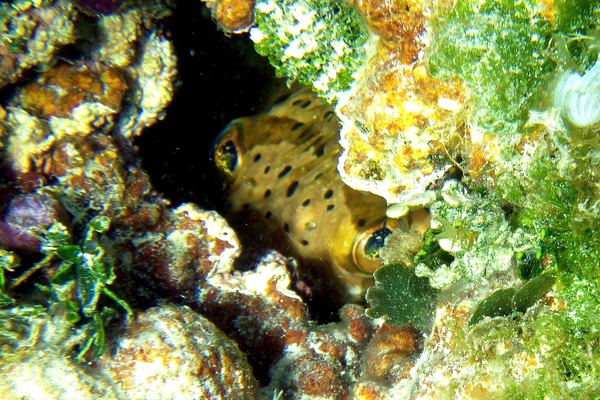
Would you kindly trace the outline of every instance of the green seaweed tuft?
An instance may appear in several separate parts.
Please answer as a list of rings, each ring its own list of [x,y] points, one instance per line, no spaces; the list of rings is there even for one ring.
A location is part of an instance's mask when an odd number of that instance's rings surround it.
[[[374,273],[375,285],[367,290],[366,299],[370,307],[365,311],[370,318],[384,318],[386,323],[401,326],[410,322],[418,329],[428,330],[431,325],[435,308],[436,292],[429,284],[427,279],[416,277],[413,269],[400,264],[391,264],[384,266]]]
[[[524,313],[531,307],[545,294],[552,288],[556,281],[556,276],[553,270],[541,274],[526,283],[518,289],[512,288],[508,288],[496,290],[483,300],[479,302],[472,314],[468,322],[469,326],[481,322],[486,317],[494,318],[493,317],[509,316],[515,313]]]
[[[71,332],[72,338],[68,341],[75,351],[74,358],[80,361],[97,360],[105,351],[105,339],[104,326],[118,315],[116,311],[100,302],[103,296],[109,298],[128,314],[133,313],[125,301],[109,289],[115,278],[110,260],[101,244],[100,235],[108,231],[110,220],[104,216],[98,216],[89,221],[81,238],[75,240],[66,226],[57,221],[40,235],[42,259],[10,282],[5,281],[3,270],[13,271],[18,261],[10,252],[0,249],[0,344],[18,348],[20,340],[35,332],[34,325],[48,316],[60,315],[60,323],[70,327],[62,330]],[[25,281],[32,279],[39,270],[56,270],[45,284],[42,279],[34,279],[34,289],[29,296],[14,297],[14,289]]]

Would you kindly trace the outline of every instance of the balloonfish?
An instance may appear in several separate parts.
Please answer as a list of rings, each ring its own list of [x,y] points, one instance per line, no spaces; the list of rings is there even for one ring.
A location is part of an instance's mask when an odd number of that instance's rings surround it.
[[[337,169],[337,161],[341,151],[338,120],[331,107],[322,103],[309,89],[302,89],[281,99],[264,114],[233,120],[220,134],[213,145],[212,157],[223,180],[228,203],[225,212],[228,219],[245,242],[254,246],[274,249],[297,260],[300,269],[308,269],[319,281],[321,289],[340,302],[361,301],[367,287],[372,286],[372,273],[380,267],[378,251],[393,228],[407,228],[408,221],[386,218],[386,201],[376,195],[355,190],[343,183]]]

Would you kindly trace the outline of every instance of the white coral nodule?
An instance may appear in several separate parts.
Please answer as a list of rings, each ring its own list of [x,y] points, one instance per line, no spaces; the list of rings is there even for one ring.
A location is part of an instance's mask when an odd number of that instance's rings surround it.
[[[553,102],[554,106],[561,110],[561,115],[575,126],[583,128],[597,124],[600,120],[600,58],[585,74],[581,75],[579,73],[571,71],[566,71],[558,78],[556,86],[553,93]]]

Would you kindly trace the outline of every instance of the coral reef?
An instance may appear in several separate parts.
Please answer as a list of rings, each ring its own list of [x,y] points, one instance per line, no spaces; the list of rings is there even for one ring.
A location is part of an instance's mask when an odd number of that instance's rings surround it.
[[[381,196],[381,221],[387,204],[387,221],[405,215],[418,229],[387,225],[362,244],[376,265],[365,305],[343,304],[336,322],[316,324],[306,304],[320,298],[311,279],[328,279],[303,275],[284,247],[241,257],[240,237],[264,236],[269,232],[235,232],[219,214],[190,203],[173,205],[153,189],[148,175],[141,169],[133,140],[165,115],[177,83],[176,45],[159,21],[171,14],[172,1],[19,0],[0,5],[0,86],[5,88],[0,103],[0,362],[0,390],[6,398],[54,397],[266,399],[507,398],[595,398],[599,396],[600,286],[600,170],[598,57],[600,1],[431,0],[269,1],[218,0],[207,2],[218,29],[228,34],[248,31],[258,53],[267,56],[279,75],[311,86],[334,107],[340,119],[341,158],[331,173],[353,188]],[[300,183],[283,180],[284,190],[275,201],[288,202]],[[327,238],[318,238],[329,251],[348,250],[347,239],[338,247]],[[279,104],[277,121],[301,112]],[[231,165],[234,142],[222,150]],[[333,197],[321,186],[316,191],[324,201]],[[310,102],[295,105],[311,114]],[[257,180],[246,179],[244,184],[261,186]],[[317,118],[332,118],[324,108]]]
[[[344,149],[337,166],[342,178],[349,186],[381,195],[388,201],[388,216],[398,217],[415,208],[427,207],[431,214],[431,228],[421,239],[410,237],[414,244],[401,244],[399,232],[393,233],[380,253],[384,266],[375,273],[375,286],[367,293],[368,315],[398,325],[411,321],[426,333],[422,351],[411,373],[415,380],[399,378],[391,385],[394,394],[420,398],[497,396],[507,397],[519,392],[528,397],[594,396],[597,390],[590,377],[598,375],[596,363],[583,354],[597,339],[594,316],[581,310],[597,308],[599,191],[597,184],[598,164],[597,125],[598,2],[462,1],[397,2],[351,1],[368,30],[367,51],[353,53],[354,74],[343,92],[320,86],[314,78],[323,68],[303,80],[334,105],[341,122],[341,143]],[[301,10],[306,26],[329,25],[335,39],[354,37],[338,29],[338,21],[319,17],[320,3]],[[254,42],[271,43],[288,28],[280,28],[274,19],[257,19]],[[281,74],[297,80],[293,64],[288,64],[285,51],[262,49]],[[354,388],[356,397],[390,397],[389,388],[360,380]],[[277,16],[277,8],[257,3],[257,15]],[[300,52],[299,61],[310,63],[311,56]],[[284,8],[306,7],[302,2],[291,2]],[[566,331],[582,339],[569,341]],[[546,335],[550,331],[563,343]]]

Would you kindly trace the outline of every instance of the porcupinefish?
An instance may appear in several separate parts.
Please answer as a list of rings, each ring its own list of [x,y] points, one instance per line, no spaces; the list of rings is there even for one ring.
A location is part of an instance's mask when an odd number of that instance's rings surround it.
[[[212,157],[223,180],[228,201],[226,216],[239,234],[255,246],[276,249],[285,255],[294,257],[302,268],[309,268],[338,302],[361,301],[367,287],[372,286],[372,273],[381,266],[377,250],[383,245],[384,239],[394,228],[407,228],[408,221],[385,218],[386,204],[384,199],[376,195],[355,190],[343,183],[337,170],[337,161],[342,148],[339,143],[339,124],[332,108],[324,104],[308,89],[302,89],[280,100],[265,113],[233,120],[218,136],[213,146]]]

